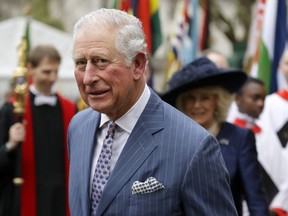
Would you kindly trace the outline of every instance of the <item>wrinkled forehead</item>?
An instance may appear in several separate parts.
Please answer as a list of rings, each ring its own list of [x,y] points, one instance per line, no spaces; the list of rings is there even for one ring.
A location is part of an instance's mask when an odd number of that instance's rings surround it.
[[[72,47],[72,56],[74,56],[76,50],[80,51],[90,50],[92,49],[113,47],[116,45],[116,39],[117,35],[116,33],[117,29],[113,28],[109,28],[103,27],[95,28],[91,26],[87,26],[76,33],[74,35]],[[85,48],[84,50],[82,49]]]

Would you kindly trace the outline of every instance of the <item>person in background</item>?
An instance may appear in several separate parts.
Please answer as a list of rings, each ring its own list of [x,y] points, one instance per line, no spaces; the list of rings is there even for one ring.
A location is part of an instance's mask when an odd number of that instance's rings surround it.
[[[250,92],[249,96],[245,94],[248,105],[253,113],[253,116],[258,115],[257,120],[263,109],[263,104],[261,104],[261,101],[264,101],[263,96],[263,87],[259,84],[261,84],[259,79],[258,85],[248,77],[246,84],[253,82],[252,87],[256,85],[257,92]],[[220,68],[228,69],[230,67],[229,63],[227,59],[222,53],[215,50],[207,49],[209,50],[204,51],[203,55],[205,56]],[[274,193],[273,184],[269,176],[263,168],[260,162],[262,178],[263,178],[263,184],[265,188],[265,194],[268,202],[270,202],[270,193]],[[228,122],[234,123],[236,113],[239,114],[238,108],[234,98],[229,108],[227,118]],[[253,120],[249,117],[249,123],[244,127],[243,122],[237,120],[237,125],[244,128],[247,127],[254,130],[259,130],[259,126],[255,123],[256,119]],[[242,203],[243,209],[243,216],[250,216],[247,204],[244,199]],[[258,153],[259,146],[257,144],[259,141],[259,132],[255,136],[256,140],[256,145],[258,156],[258,162],[262,155]],[[255,98],[254,103],[253,109],[251,104],[253,99],[252,98],[252,94]],[[236,94],[239,100],[240,94]],[[270,192],[268,194],[267,190],[269,188]],[[242,92],[240,88],[238,93]],[[243,87],[246,87],[245,83]],[[265,93],[265,87],[264,89],[264,95]],[[262,148],[265,145],[261,145]]]
[[[201,127],[182,113],[161,100],[159,96],[146,85],[145,70],[147,63],[147,46],[141,22],[137,18],[122,11],[113,9],[99,9],[80,18],[74,27],[73,44],[73,57],[75,64],[75,77],[82,98],[90,107],[77,113],[71,121],[68,133],[68,143],[70,163],[69,194],[70,211],[73,216],[102,215],[134,215],[141,216],[196,215],[233,216],[237,214],[229,186],[229,178],[217,140]]]
[[[13,105],[11,102],[6,102],[3,106],[0,112],[0,126],[1,130],[0,137],[0,216],[38,215],[45,216],[60,216],[69,215],[67,195],[68,181],[68,161],[66,141],[66,133],[70,120],[76,111],[76,105],[56,92],[53,88],[54,84],[57,80],[58,71],[61,60],[61,58],[56,48],[50,45],[38,45],[29,52],[27,68],[29,73],[33,80],[26,97],[25,109],[26,111],[23,118],[23,122],[14,122]],[[21,176],[23,180],[22,184],[17,186],[12,182],[16,174],[21,167]]]
[[[259,117],[263,110],[266,94],[265,86],[264,82],[256,78],[248,77],[247,81],[244,84],[235,95],[235,102],[237,107],[238,113],[229,113],[227,119],[230,122],[232,122],[238,126],[251,129],[255,134],[261,133],[261,128],[257,125],[257,121]]]
[[[176,73],[172,77],[169,82],[169,91],[162,96],[163,99],[197,122],[215,136],[219,142],[222,152],[230,177],[230,185],[232,192],[238,215],[242,215],[242,199],[244,198],[247,202],[249,210],[251,216],[262,215],[260,216],[269,215],[268,206],[264,195],[257,156],[254,134],[250,130],[241,128],[225,121],[228,109],[232,99],[232,93],[236,92],[244,83],[247,77],[245,73],[241,71],[235,71],[219,68],[206,57],[202,57],[195,60]]]
[[[266,154],[269,155],[272,160],[266,162],[269,166],[267,168],[267,172],[270,171],[270,175],[273,180],[277,186],[278,192],[273,199],[270,206],[278,215],[288,215],[288,174],[287,170],[288,158],[288,93],[288,50],[286,49],[283,54],[282,58],[279,65],[279,70],[281,74],[284,78],[286,82],[286,86],[276,92],[266,96],[265,102],[264,109],[259,119],[259,124],[263,130],[267,131],[267,136],[276,136],[276,141],[269,143],[270,147]]]
[[[5,91],[4,96],[4,103],[7,102],[12,101],[14,96],[14,92],[13,90],[14,84],[11,80],[9,87],[9,89]],[[1,106],[3,105],[2,103]]]
[[[259,117],[262,112],[264,108],[265,99],[266,93],[265,86],[264,82],[256,78],[249,77],[245,84],[242,87],[235,95],[236,112],[230,112],[226,120],[242,127],[251,129],[254,133],[256,138],[256,144],[258,155],[258,159],[262,167],[263,182],[265,190],[265,194],[269,204],[271,205],[270,211],[276,215],[278,210],[272,207],[271,203],[275,197],[278,192],[278,188],[279,186],[276,177],[275,172],[278,173],[278,169],[283,169],[282,172],[286,172],[283,165],[281,167],[281,157],[281,148],[275,148],[275,146],[278,142],[278,138],[269,125],[262,127],[259,126]]]
[[[201,54],[206,57],[210,60],[220,68],[228,69],[229,67],[229,63],[227,59],[221,52],[220,52],[212,49],[208,49],[206,50]]]

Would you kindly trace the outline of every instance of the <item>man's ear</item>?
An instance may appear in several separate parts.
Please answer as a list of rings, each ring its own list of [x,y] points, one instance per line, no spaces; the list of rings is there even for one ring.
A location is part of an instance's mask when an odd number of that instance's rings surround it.
[[[134,68],[135,66],[134,73],[134,79],[137,80],[141,79],[141,78],[143,75],[145,71],[147,59],[146,55],[143,53],[142,52],[138,53],[135,57],[134,62]]]

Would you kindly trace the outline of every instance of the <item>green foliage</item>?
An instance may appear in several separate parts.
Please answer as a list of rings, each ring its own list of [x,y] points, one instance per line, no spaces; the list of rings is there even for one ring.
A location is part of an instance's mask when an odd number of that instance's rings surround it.
[[[59,20],[53,18],[50,13],[49,6],[49,0],[33,0],[29,3],[32,5],[31,14],[31,16],[35,19],[61,30],[64,30],[64,26],[62,22]]]

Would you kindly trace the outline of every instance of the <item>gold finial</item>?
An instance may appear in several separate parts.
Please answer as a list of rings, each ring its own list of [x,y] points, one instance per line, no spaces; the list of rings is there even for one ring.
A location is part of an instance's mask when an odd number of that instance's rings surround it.
[[[25,111],[25,97],[28,87],[28,72],[26,66],[27,55],[28,49],[27,42],[24,37],[23,37],[20,44],[19,44],[17,49],[18,51],[18,65],[16,69],[13,74],[14,91],[15,95],[15,100],[13,104],[14,106],[14,113],[19,115],[23,115]]]
[[[27,55],[28,49],[28,45],[26,39],[23,37],[20,43],[17,48],[18,58],[18,67],[25,67],[26,69]]]

